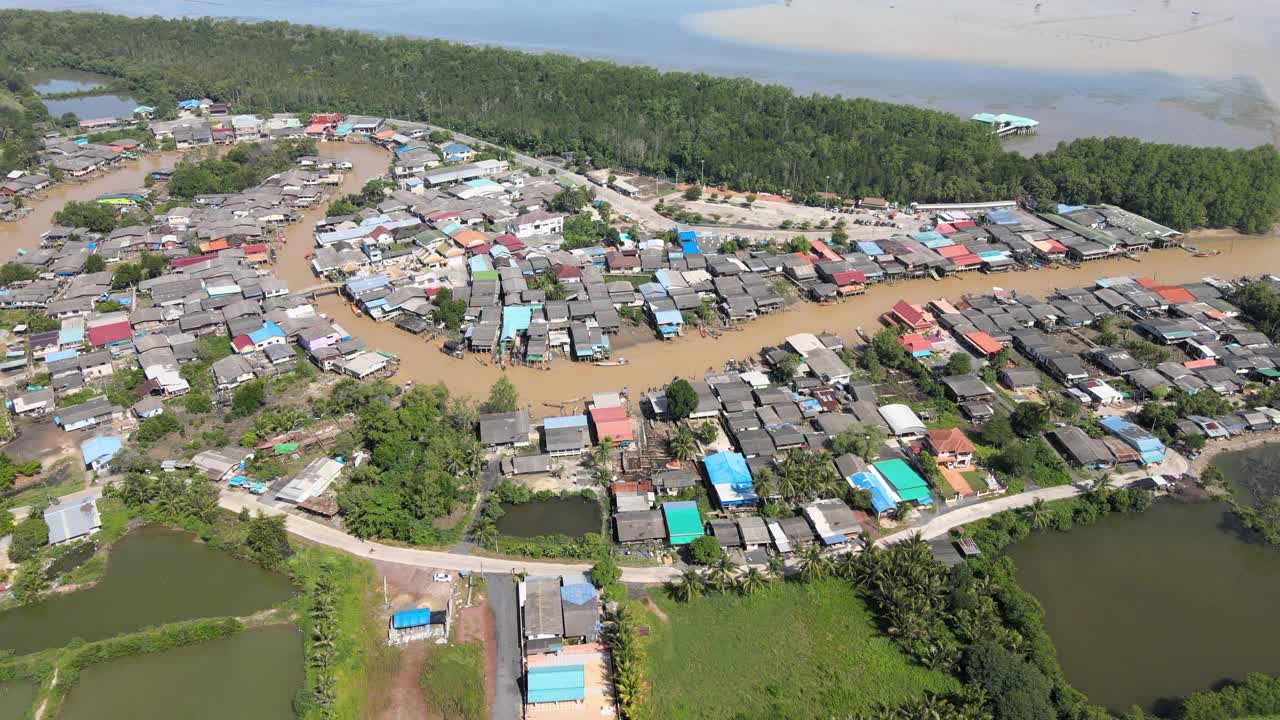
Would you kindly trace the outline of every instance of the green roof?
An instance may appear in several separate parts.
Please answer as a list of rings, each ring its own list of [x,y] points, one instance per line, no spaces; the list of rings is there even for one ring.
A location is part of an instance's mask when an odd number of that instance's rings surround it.
[[[288,442],[276,444],[273,449],[275,455],[287,455],[292,453],[298,449],[298,443]]]
[[[697,538],[704,535],[702,520],[696,502],[690,501],[678,501],[664,503],[662,507],[668,531],[669,543],[673,545],[681,545],[690,543]]]
[[[925,480],[907,465],[903,460],[896,458],[872,464],[873,466],[890,484],[902,500],[913,501],[923,504],[931,504],[932,500],[929,488]]]
[[[496,270],[485,270],[481,271],[472,272],[472,281],[487,280],[498,280],[499,276]]]
[[[1259,368],[1255,371],[1261,375],[1270,378],[1280,378],[1280,372],[1274,368]]]

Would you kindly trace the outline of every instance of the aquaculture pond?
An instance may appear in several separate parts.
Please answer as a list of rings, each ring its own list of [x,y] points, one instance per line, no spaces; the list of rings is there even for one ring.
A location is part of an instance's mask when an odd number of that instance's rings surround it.
[[[504,513],[496,522],[497,529],[503,535],[520,538],[529,538],[548,535],[563,535],[571,537],[581,537],[590,532],[601,532],[600,506],[596,501],[574,496],[538,500],[517,504],[506,503],[502,505]]]
[[[1182,696],[1212,688],[1224,680],[1241,680],[1251,671],[1280,674],[1280,646],[1273,641],[1280,629],[1274,610],[1276,597],[1280,597],[1280,548],[1264,545],[1242,530],[1224,503],[1158,501],[1143,515],[1106,515],[1093,527],[1079,527],[1065,533],[1039,533],[1007,550],[1017,565],[1019,583],[1039,599],[1045,610],[1045,621],[1068,679],[1094,702],[1121,711],[1134,705],[1166,714]],[[1225,455],[1215,462],[1233,482],[1240,484],[1242,470],[1280,466],[1280,446],[1272,445]]]
[[[138,104],[136,99],[128,96],[109,94],[97,94],[69,98],[44,100],[51,115],[56,117],[68,112],[73,113],[82,120],[112,117],[130,117]],[[37,92],[43,94],[53,94],[86,91],[105,86],[113,81],[111,77],[92,73],[61,69],[47,69],[28,73],[28,80]]]
[[[30,680],[18,680],[0,683],[0,718],[22,718],[36,697],[38,690],[37,682]]]
[[[295,592],[285,576],[209,548],[192,534],[150,525],[128,533],[111,549],[105,576],[92,588],[52,597],[40,603],[0,612],[0,650],[10,650],[19,655],[50,647],[61,646],[75,637],[90,641],[169,622],[205,617],[247,615],[283,602]]]
[[[248,630],[239,634],[162,653],[120,659],[87,668],[67,699],[60,720],[134,720],[138,718],[182,718],[193,720],[235,718],[239,720],[287,720],[294,717],[291,700],[304,683],[302,635],[291,623]]]

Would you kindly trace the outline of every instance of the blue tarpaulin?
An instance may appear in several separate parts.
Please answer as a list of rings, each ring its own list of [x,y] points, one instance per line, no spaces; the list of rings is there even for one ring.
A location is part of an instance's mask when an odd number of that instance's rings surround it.
[[[751,474],[743,455],[733,452],[722,452],[704,457],[703,461],[706,467],[708,476],[721,507],[754,503],[759,499],[754,489]]]
[[[681,243],[683,253],[686,255],[701,254],[701,251],[696,241],[697,240],[683,240]]]
[[[393,629],[405,629],[443,623],[442,611],[433,611],[427,607],[393,613],[392,623]]]

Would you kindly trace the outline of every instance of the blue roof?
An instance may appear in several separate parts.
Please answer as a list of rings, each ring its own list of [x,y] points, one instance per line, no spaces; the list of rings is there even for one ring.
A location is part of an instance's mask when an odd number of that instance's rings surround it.
[[[354,278],[346,282],[345,286],[349,293],[358,294],[378,289],[389,284],[387,276],[381,274],[360,278]]]
[[[1145,430],[1119,417],[1104,415],[1099,418],[1099,423],[1111,433],[1144,455],[1144,462],[1158,462],[1160,459],[1148,460],[1145,455],[1150,453],[1152,458],[1162,458],[1165,447],[1159,439]]]
[[[710,482],[721,506],[750,504],[759,500],[754,488],[751,475],[744,456],[735,452],[720,452],[703,458]]]
[[[503,308],[502,341],[513,339],[520,333],[528,331],[532,317],[532,308],[527,306],[508,306]]]
[[[575,583],[566,585],[561,588],[561,595],[562,601],[574,605],[585,605],[595,600],[596,596],[596,589],[590,583]]]
[[[682,312],[676,310],[661,310],[654,313],[655,322],[659,325],[679,325],[684,323]]]
[[[531,704],[537,703],[581,700],[585,699],[585,669],[583,664],[565,665],[534,667],[529,668],[526,676],[527,702]]]
[[[488,178],[479,178],[465,181],[461,184],[474,188],[493,186],[499,186],[498,183]]]
[[[1071,212],[1079,210],[1086,209],[1087,206],[1081,205],[1069,205],[1058,203],[1056,210],[1056,214],[1062,215]]]
[[[85,465],[90,465],[96,462],[106,462],[116,455],[122,448],[122,441],[116,436],[97,436],[84,441],[81,445],[82,456]]]
[[[701,251],[696,241],[697,240],[684,240],[681,242],[683,253],[687,255],[697,254],[701,254]]]
[[[549,417],[544,419],[544,428],[549,429],[577,427],[587,427],[587,417],[584,415],[573,415],[575,416],[557,417]]]
[[[266,321],[262,327],[248,334],[249,339],[255,344],[259,344],[271,338],[278,337],[282,338],[286,336],[283,330],[271,321]]]
[[[856,487],[870,492],[872,505],[878,514],[891,510],[896,507],[896,502],[892,497],[892,492],[875,475],[865,472],[859,472],[847,478],[848,482]]]
[[[665,289],[669,289],[673,285],[672,271],[666,268],[655,271],[654,276],[657,283]]]
[[[468,262],[469,268],[472,273],[492,270],[493,268],[489,260],[483,256],[478,255],[470,258]]]
[[[1017,225],[1018,221],[1009,210],[1000,209],[989,211],[986,217],[988,222],[1003,225]]]
[[[942,234],[935,231],[926,231],[922,232],[910,233],[910,237],[915,240],[922,243],[927,243],[931,241],[941,241],[946,239]]]
[[[464,144],[454,142],[447,144],[441,148],[442,152],[447,156],[451,155],[464,154],[469,152],[473,152],[472,148]]]
[[[691,230],[677,231],[677,239],[683,243],[685,241],[696,241],[697,235],[695,231]]]
[[[394,629],[404,629],[444,623],[443,611],[434,611],[429,608],[421,608],[394,613],[392,617],[392,625]]]
[[[868,255],[881,255],[885,254],[882,248],[876,243],[872,241],[860,241],[856,243],[861,253]]]
[[[78,350],[73,348],[71,349],[61,350],[48,354],[45,358],[46,362],[51,362],[69,359],[78,357]],[[59,337],[59,342],[62,343],[62,337],[60,332]]]

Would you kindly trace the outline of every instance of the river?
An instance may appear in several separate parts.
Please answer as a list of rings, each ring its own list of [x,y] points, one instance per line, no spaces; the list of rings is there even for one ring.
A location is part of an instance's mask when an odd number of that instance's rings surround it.
[[[547,0],[540,2],[409,0],[303,3],[292,0],[228,0],[175,3],[164,0],[133,0],[126,4],[97,0],[0,0],[0,6],[109,12],[174,17],[213,15],[250,21],[282,20],[378,33],[436,37],[462,43],[504,46],[534,52],[555,52],[674,70],[689,70],[785,85],[798,91],[871,98],[939,109],[965,117],[986,110],[1030,116],[1040,121],[1039,135],[1012,141],[1018,151],[1036,152],[1053,148],[1058,141],[1087,136],[1127,135],[1155,141],[1240,147],[1271,142],[1276,126],[1276,67],[1268,50],[1279,25],[1273,4],[1231,0],[1199,8],[1170,0],[1137,0],[1120,8],[1105,0],[1081,0],[1063,5],[1022,0],[982,0],[959,5],[943,0],[903,0],[874,4],[819,0],[658,0],[642,3],[601,3],[590,0]]]
[[[1107,515],[1096,526],[1063,533],[1039,533],[1007,549],[1018,568],[1018,582],[1040,600],[1045,610],[1045,624],[1055,644],[1067,679],[1093,702],[1121,712],[1135,704],[1167,716],[1181,697],[1214,687],[1223,680],[1242,680],[1248,672],[1280,673],[1280,650],[1275,643],[1275,598],[1280,596],[1280,550],[1245,538],[1224,504],[1158,501],[1142,515]],[[1214,462],[1236,483],[1241,469],[1252,463],[1278,464],[1280,445],[1270,445],[1225,455]]]
[[[304,685],[304,661],[301,634],[292,624],[252,629],[232,636],[156,654],[119,659],[86,668],[67,698],[60,717],[64,720],[133,720],[137,718],[184,718],[188,720],[288,720],[294,717],[292,702],[295,692]]]
[[[748,322],[714,340],[694,334],[668,342],[646,341],[614,352],[630,361],[626,366],[601,367],[557,359],[548,371],[480,365],[477,355],[459,361],[439,351],[439,344],[354,314],[339,296],[318,299],[317,307],[371,347],[386,350],[403,359],[396,379],[421,383],[446,383],[453,392],[483,397],[503,372],[517,385],[521,399],[538,418],[558,410],[559,404],[588,399],[592,393],[628,389],[633,393],[667,384],[674,376],[699,377],[711,366],[722,367],[726,360],[752,358],[762,347],[779,343],[785,336],[799,332],[829,331],[852,338],[856,327],[877,328],[877,318],[899,299],[918,303],[941,297],[955,299],[964,294],[989,292],[993,286],[1040,295],[1057,288],[1091,285],[1099,277],[1142,274],[1169,283],[1193,281],[1212,274],[1227,278],[1273,270],[1277,237],[1243,237],[1228,233],[1196,236],[1197,247],[1222,250],[1221,255],[1197,259],[1180,250],[1152,251],[1139,262],[1119,259],[1091,262],[1077,269],[1040,270],[997,275],[969,273],[938,280],[920,280],[872,286],[866,294],[827,307],[802,301],[787,311]],[[36,247],[53,214],[66,201],[139,186],[147,170],[176,162],[177,154],[156,154],[131,162],[123,169],[79,185],[57,186],[27,217],[16,223],[0,224],[0,257],[6,257],[18,247]],[[289,225],[273,271],[295,291],[318,283],[305,256],[313,251],[313,224],[325,214],[323,206],[304,211],[300,222]],[[380,148],[363,144],[323,143],[319,149],[321,156],[350,159],[354,168],[345,174],[339,193],[355,192],[367,179],[385,174],[389,155]]]
[[[248,615],[287,600],[295,591],[286,577],[200,544],[191,534],[150,525],[129,533],[111,549],[106,574],[96,585],[86,590],[53,596],[40,603],[0,612],[0,650],[11,650],[19,655],[62,645],[76,637],[91,641],[173,621],[206,617]]]

